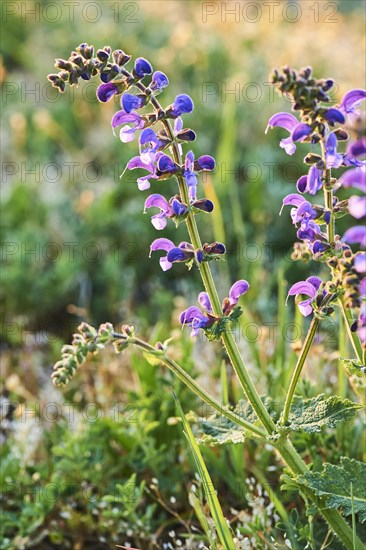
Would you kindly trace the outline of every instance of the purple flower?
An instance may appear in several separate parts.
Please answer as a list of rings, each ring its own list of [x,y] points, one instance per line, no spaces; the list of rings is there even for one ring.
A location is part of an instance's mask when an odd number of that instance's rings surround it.
[[[338,168],[342,165],[343,161],[343,155],[338,153],[337,152],[337,144],[338,144],[336,136],[332,131],[327,138],[326,143],[326,151],[325,155],[326,159],[326,165],[328,169],[332,167],[334,168]]]
[[[169,81],[168,78],[163,72],[159,71],[155,71],[153,74],[152,80],[149,87],[153,91],[159,90],[160,91],[165,88],[169,85]]]
[[[123,109],[126,113],[131,113],[133,110],[138,109],[142,107],[144,103],[144,99],[141,97],[139,97],[129,93],[124,93],[121,98],[121,105]]]
[[[359,244],[364,248],[366,248],[366,227],[364,226],[354,226],[346,231],[342,239],[345,242],[349,244]]]
[[[358,273],[366,273],[366,252],[361,252],[363,253],[357,253],[354,258],[354,267]]]
[[[142,58],[137,58],[135,62],[134,69],[135,74],[140,78],[142,78],[146,75],[152,74],[153,70],[153,69],[151,65],[146,59]]]
[[[198,296],[198,301],[201,306],[208,312],[212,313],[212,307],[210,299],[207,293],[208,292],[201,292]]]
[[[194,108],[194,104],[192,100],[189,96],[185,94],[181,94],[176,97],[172,106],[167,110],[169,114],[175,116],[173,117],[178,117],[185,113],[191,113]]]
[[[297,186],[297,190],[301,193],[303,193],[306,191],[307,187],[307,177],[305,174],[298,179],[296,186]]]
[[[149,128],[145,128],[141,133],[139,139],[140,156],[143,162],[147,163],[151,161],[156,160],[156,154],[159,148],[164,144],[160,141],[157,137],[154,131]]]
[[[134,133],[138,130],[142,129],[145,123],[143,119],[136,113],[127,113],[122,110],[116,112],[112,119],[112,125],[113,133],[115,128],[123,124],[127,124],[120,131],[120,137],[121,141],[125,143],[130,142],[134,139]],[[128,126],[128,124],[132,123],[132,127]]]
[[[192,203],[192,207],[193,207],[208,213],[212,212],[214,208],[214,204],[208,199],[203,198],[205,199],[199,199],[193,202]]]
[[[174,162],[169,156],[165,154],[161,154],[161,155],[158,160],[157,165],[159,172],[164,173],[173,173],[177,171],[178,169]]]
[[[194,168],[197,172],[202,171],[212,171],[214,170],[216,165],[215,161],[213,157],[209,155],[203,155],[197,159],[194,164]]]
[[[344,124],[346,120],[344,115],[342,111],[336,108],[331,108],[327,110],[326,110],[324,114],[323,115],[324,119],[331,123],[335,123]]]
[[[160,209],[160,213],[152,216],[151,219],[152,224],[157,230],[161,230],[165,228],[167,224],[166,218],[171,217],[173,213],[170,205],[166,199],[162,195],[158,194],[152,194],[146,199],[144,207],[144,213],[146,213],[146,209],[149,208],[155,207]]]
[[[287,300],[289,296],[305,295],[310,297],[305,300],[298,303],[298,306],[301,314],[306,317],[312,313],[313,309],[311,303],[317,294],[319,289],[322,282],[320,278],[313,276],[303,281],[298,282],[291,287],[288,293]]]
[[[311,203],[305,200],[303,196],[295,194],[289,194],[283,199],[283,203],[280,214],[284,206],[291,205],[296,207],[291,209],[291,215],[294,225],[296,225],[300,222],[305,222],[309,220],[315,219],[317,215],[316,211],[313,209]]]
[[[366,193],[366,171],[361,168],[357,168],[348,170],[341,175],[339,179],[339,183],[346,188],[350,187],[354,187]]]
[[[156,169],[153,161],[148,161],[146,162],[142,160],[140,156],[133,157],[128,163],[126,167],[130,170],[141,168],[147,170],[148,174],[137,179],[138,186],[139,190],[145,190],[150,188],[150,179],[158,179],[158,175],[156,175]]]
[[[339,109],[344,113],[348,115],[352,114],[356,112],[356,108],[366,97],[366,90],[362,89],[355,89],[346,93],[342,99]]]
[[[347,155],[350,157],[360,157],[366,155],[366,137],[362,137],[356,141],[350,143],[347,148]]]
[[[312,220],[307,220],[301,224],[300,228],[297,232],[297,236],[300,240],[304,240],[308,242],[310,249],[312,249],[311,244],[315,242],[321,235],[321,227]]]
[[[358,337],[359,337],[361,341],[363,346],[365,347],[366,343],[366,302],[363,302],[361,306],[360,316],[359,318],[357,331]]]
[[[239,299],[239,297],[247,292],[250,286],[248,282],[245,280],[238,280],[240,281],[235,282],[230,289],[229,294],[229,300],[231,305],[236,305]]]
[[[311,195],[315,195],[322,187],[322,170],[318,169],[315,165],[312,165],[309,170],[308,176],[307,179],[307,185],[306,189]]]
[[[189,188],[189,195],[192,200],[196,200],[196,189],[198,181],[197,182],[197,177],[194,172],[194,153],[190,150],[186,155],[184,169],[183,173],[186,183]]]
[[[186,325],[191,326],[192,328],[191,336],[196,336],[201,328],[203,329],[211,325],[215,322],[215,319],[207,317],[199,308],[195,306],[191,306],[186,310],[181,313],[180,317],[180,321],[183,326]]]
[[[150,256],[152,251],[162,250],[168,252],[175,247],[174,243],[168,239],[164,238],[160,238],[153,241],[150,246]],[[163,272],[168,270],[172,267],[172,263],[168,261],[167,256],[162,256],[159,261]]]
[[[188,211],[187,206],[175,198],[172,201],[171,205],[173,213],[177,216],[179,217],[184,215]]]
[[[175,247],[169,250],[167,258],[170,263],[179,262],[185,262],[194,258],[195,256],[193,246],[189,243],[183,242],[177,247]]]
[[[361,197],[359,196],[351,196],[349,199],[348,208],[350,213],[354,218],[359,219],[360,219],[366,216],[366,196]]]
[[[312,132],[312,128],[308,125],[304,123],[300,123],[295,126],[295,127],[292,132],[291,136],[293,141],[295,142],[297,141],[301,141],[307,137]]]
[[[105,84],[101,84],[98,88],[96,93],[97,97],[100,102],[106,102],[110,100],[113,96],[114,95],[118,93],[118,88],[116,84],[112,82],[110,82]]]
[[[280,147],[284,149],[288,155],[293,155],[297,149],[293,141],[301,141],[307,137],[311,132],[311,127],[303,123],[299,123],[295,116],[289,113],[281,112],[274,115],[269,119],[266,131],[267,134],[268,128],[280,127],[285,129],[290,132],[291,136],[280,141]]]

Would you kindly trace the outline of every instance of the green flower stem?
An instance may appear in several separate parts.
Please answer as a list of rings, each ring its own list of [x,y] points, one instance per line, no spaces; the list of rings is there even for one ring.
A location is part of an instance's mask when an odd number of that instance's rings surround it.
[[[342,311],[344,318],[347,332],[353,348],[359,361],[360,361],[362,365],[362,348],[361,343],[356,333],[351,331],[351,328],[350,328],[354,321],[351,310],[345,307],[344,303],[340,297],[339,299],[339,305]]]
[[[284,426],[287,423],[289,416],[291,406],[296,387],[304,365],[308,354],[311,347],[317,330],[319,325],[319,319],[314,316],[313,320],[312,320],[307,334],[299,357],[293,373],[288,391],[286,397],[284,409],[282,415],[281,422]]]
[[[136,338],[131,338],[127,340],[141,350],[156,355],[157,359],[166,366],[189,388],[200,398],[220,414],[238,425],[262,438],[266,438],[266,433],[260,428],[245,420],[235,413],[224,407],[205,390],[181,367],[173,360],[165,354],[157,355],[157,349],[143,340]],[[114,337],[118,339],[127,339],[123,334],[114,333]]]
[[[335,238],[335,221],[333,209],[333,191],[331,185],[331,169],[325,168],[325,176],[324,197],[325,207],[330,211],[331,215],[330,221],[327,225],[327,235],[329,243],[333,243]],[[326,152],[324,140],[319,143],[321,143],[322,157],[324,163],[326,167]]]
[[[262,424],[271,436],[275,430],[275,424],[263,404],[246,369],[232,334],[227,332],[221,337],[232,365],[247,397]],[[352,549],[353,535],[352,530],[337,510],[329,510],[322,507],[320,511],[333,530],[344,544],[347,549]],[[294,474],[298,475],[308,472],[307,467],[289,440],[286,438],[276,443],[275,447]],[[215,314],[221,315],[221,305],[209,266],[206,262],[202,262],[199,267],[204,286],[208,294]],[[186,218],[186,224],[194,249],[201,249],[202,245],[193,213],[189,212]],[[182,164],[180,152],[169,120],[163,120],[164,126],[171,140],[174,159],[177,163]],[[182,200],[189,204],[188,190],[182,176],[177,177]],[[151,102],[157,111],[163,110],[156,98],[152,97]],[[318,501],[314,493],[306,489],[304,491],[314,502]],[[136,84],[140,90],[146,92],[146,87],[140,83]],[[362,541],[356,540],[357,544],[362,548]]]

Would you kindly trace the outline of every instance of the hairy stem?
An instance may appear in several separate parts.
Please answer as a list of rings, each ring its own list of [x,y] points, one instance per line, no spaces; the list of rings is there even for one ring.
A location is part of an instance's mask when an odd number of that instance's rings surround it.
[[[287,423],[293,398],[299,378],[300,376],[308,354],[311,347],[317,330],[319,325],[319,320],[316,316],[312,320],[307,334],[299,357],[293,373],[288,391],[286,397],[284,408],[282,415],[281,422],[284,426]]]
[[[342,311],[344,317],[346,329],[353,348],[359,361],[362,363],[362,348],[361,343],[356,333],[351,331],[351,325],[353,324],[354,320],[350,309],[345,307],[343,300],[340,297],[339,301],[339,305]]]

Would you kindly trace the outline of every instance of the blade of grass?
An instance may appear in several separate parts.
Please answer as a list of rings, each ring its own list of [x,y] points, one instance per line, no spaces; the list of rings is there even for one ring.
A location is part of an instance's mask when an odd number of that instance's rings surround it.
[[[173,393],[179,413],[182,419],[184,430],[184,434],[187,439],[201,479],[203,484],[208,504],[216,529],[220,542],[225,550],[235,550],[235,545],[228,525],[226,521],[219,501],[215,491],[214,486],[199,448],[189,424],[185,416],[177,396]]]

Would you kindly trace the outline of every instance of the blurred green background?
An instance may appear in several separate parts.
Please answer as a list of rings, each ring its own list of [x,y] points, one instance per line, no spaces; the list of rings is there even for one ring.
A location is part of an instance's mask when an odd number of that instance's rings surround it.
[[[290,109],[289,103],[275,95],[269,84],[270,69],[288,64],[296,68],[311,65],[317,77],[333,77],[338,85],[333,96],[335,104],[348,89],[365,85],[364,2],[348,0],[331,2],[207,2],[178,0],[125,2],[2,2],[2,57],[0,74],[2,85],[2,273],[1,300],[2,318],[3,398],[32,409],[36,419],[35,403],[67,399],[81,410],[87,402],[97,402],[106,410],[113,399],[124,402],[138,400],[144,412],[139,427],[110,422],[98,427],[88,424],[79,440],[70,427],[58,425],[40,432],[29,464],[21,461],[19,426],[34,437],[35,428],[18,422],[14,437],[9,419],[5,424],[3,438],[19,437],[4,448],[8,461],[4,480],[24,475],[30,484],[35,474],[46,480],[67,474],[67,459],[75,466],[81,448],[93,446],[93,464],[78,466],[80,477],[95,476],[94,464],[102,464],[101,482],[106,467],[112,480],[126,481],[136,471],[144,477],[159,476],[181,497],[190,472],[170,478],[181,444],[180,430],[163,424],[175,413],[168,389],[177,382],[135,358],[119,360],[106,355],[101,366],[92,362],[64,394],[50,388],[49,375],[60,348],[81,320],[97,324],[106,321],[135,323],[141,335],[154,340],[180,334],[177,322],[179,311],[193,302],[202,289],[198,274],[179,265],[164,275],[156,258],[148,260],[149,244],[159,236],[142,212],[147,192],[139,192],[135,183],[121,184],[118,178],[137,149],[136,141],[125,146],[113,135],[109,123],[118,103],[99,104],[95,98],[97,82],[91,81],[60,95],[46,81],[56,57],[66,58],[79,43],[86,41],[98,48],[107,45],[150,60],[154,68],[166,72],[171,83],[160,99],[168,105],[178,93],[189,93],[195,102],[195,112],[184,119],[199,135],[193,147],[196,154],[212,154],[218,163],[216,172],[200,181],[199,193],[216,200],[215,214],[198,218],[203,241],[224,240],[228,250],[227,263],[212,266],[222,298],[237,278],[247,278],[252,285],[245,304],[246,319],[260,324],[264,345],[249,338],[240,344],[258,380],[281,386],[284,367],[278,365],[292,350],[285,350],[282,336],[268,340],[268,323],[287,323],[290,309],[278,311],[277,296],[283,301],[287,284],[313,274],[315,266],[293,263],[288,258],[296,235],[287,215],[278,216],[284,194],[294,191],[295,182],[306,170],[302,160],[308,149],[300,145],[296,154],[289,158],[278,146],[281,130],[264,134],[269,117],[277,111]],[[101,549],[111,547],[110,531],[114,531],[115,541],[133,540],[143,548],[157,547],[150,536],[128,535],[121,518],[104,520],[103,527],[93,527],[92,512],[65,511],[63,499],[54,519],[54,506],[19,513],[24,504],[21,496],[8,511],[3,548],[39,547],[96,548],[96,536]],[[200,343],[193,350],[203,383],[219,395],[217,378],[222,358]],[[165,520],[147,506],[136,517],[150,533]],[[188,369],[193,369],[189,334],[183,334],[183,346],[175,352]],[[170,196],[176,192],[173,180],[153,185],[152,191]],[[177,242],[187,239],[182,226],[177,233],[171,224],[163,235]],[[327,359],[323,383],[331,385],[334,365]],[[125,459],[109,445],[106,432],[122,446]],[[183,408],[194,408],[197,403],[183,392]],[[225,470],[225,457],[216,456],[215,471]],[[240,471],[242,460],[237,452],[233,467]],[[66,525],[71,534],[67,540],[60,534]],[[90,547],[85,531],[94,534]],[[322,342],[316,351],[326,357]],[[44,529],[48,534],[33,543]],[[62,450],[57,444],[69,438]],[[169,515],[159,503],[159,513]],[[159,463],[163,452],[166,466]]]

